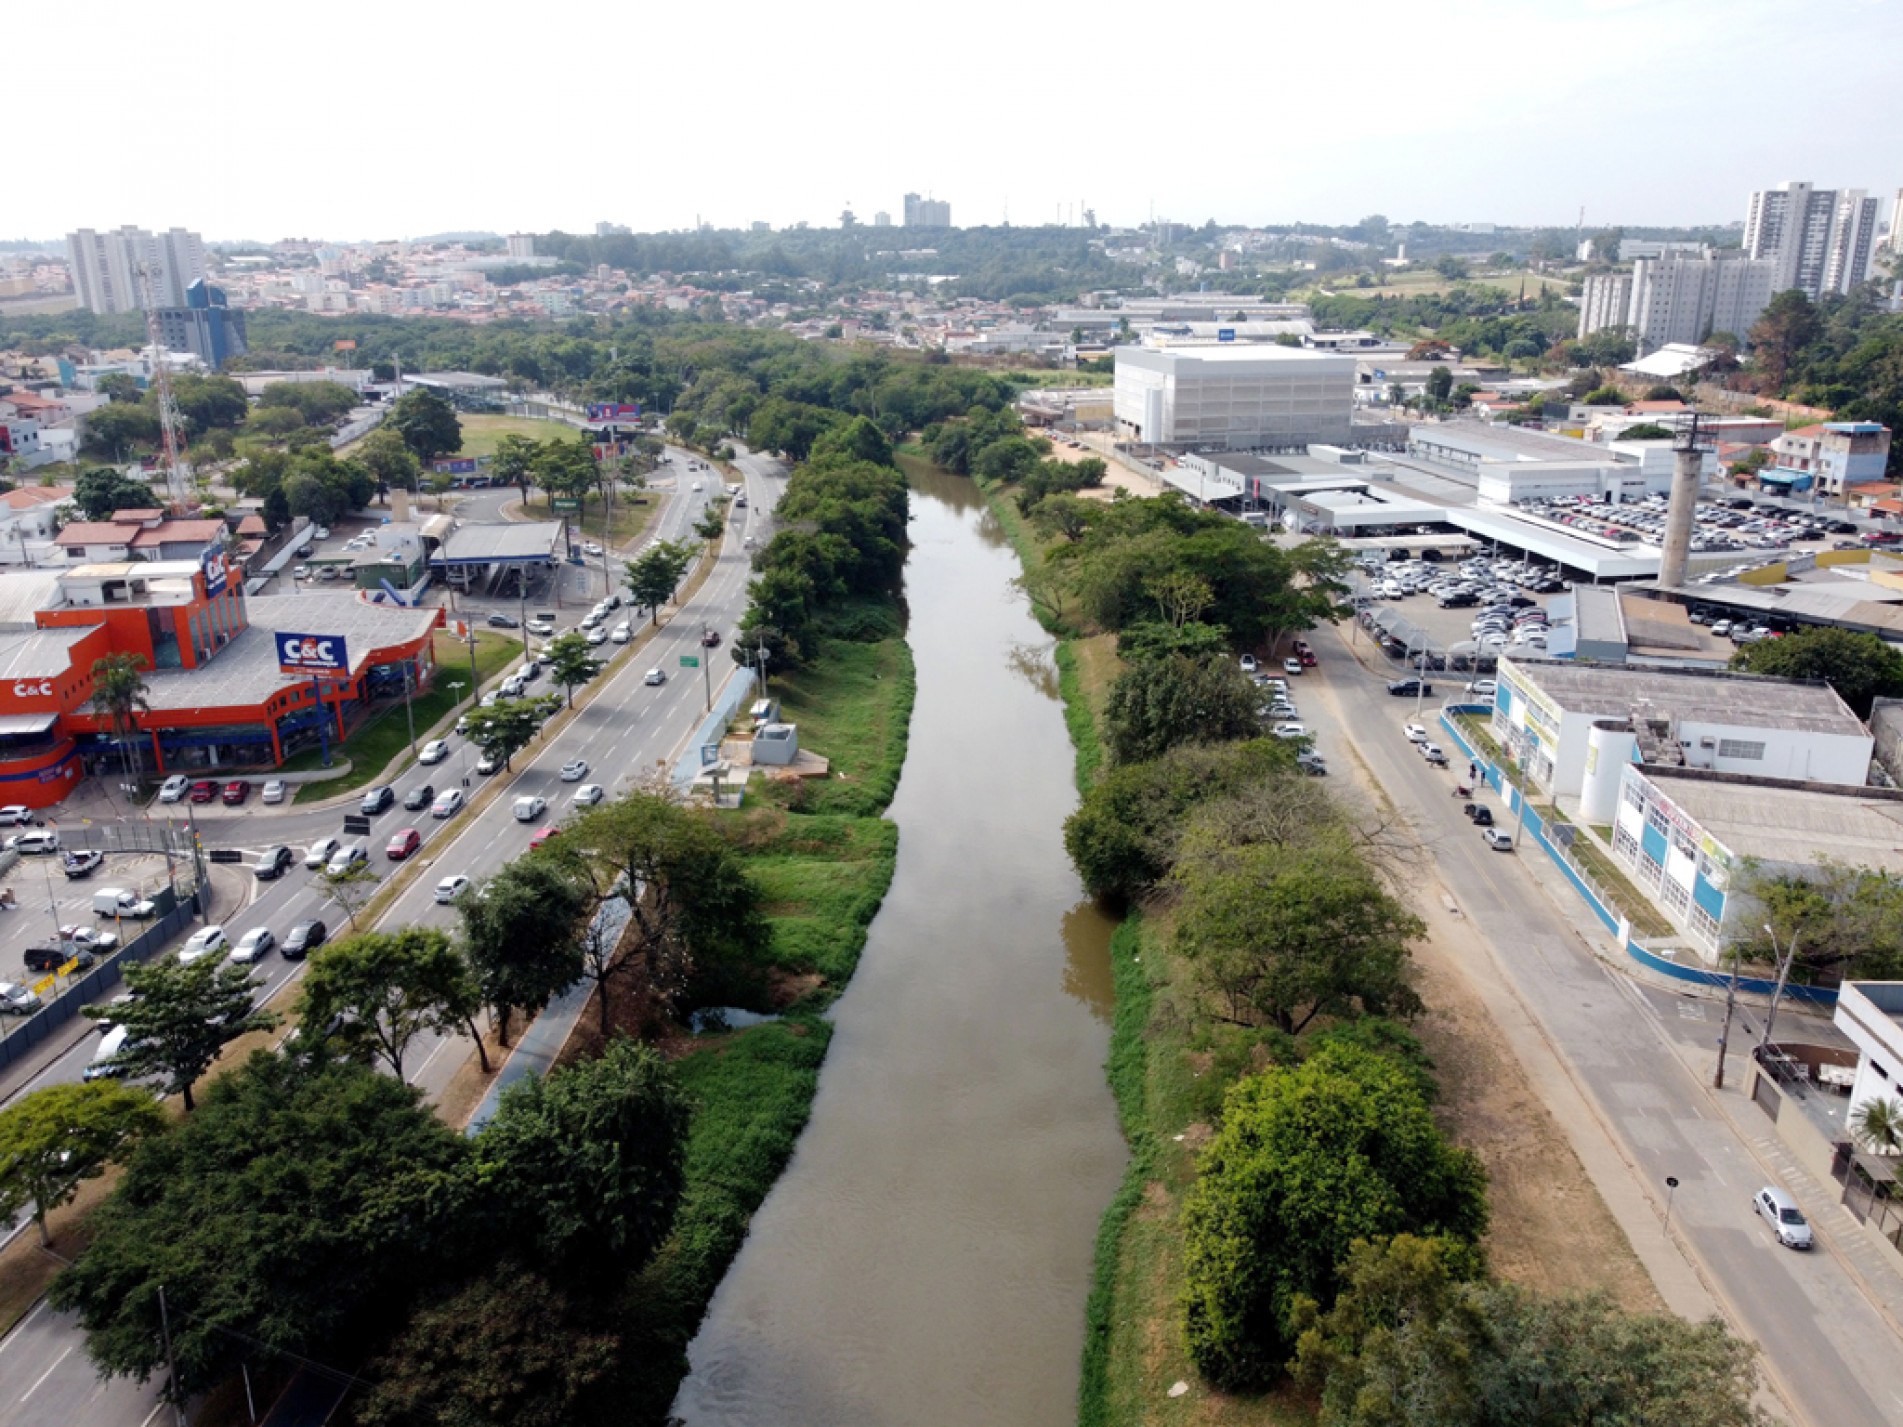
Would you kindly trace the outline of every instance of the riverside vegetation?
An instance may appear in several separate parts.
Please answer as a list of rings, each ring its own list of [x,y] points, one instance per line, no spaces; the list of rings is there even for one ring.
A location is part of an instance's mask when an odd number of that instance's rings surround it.
[[[1089,890],[1127,915],[1112,944],[1116,1008],[1108,1073],[1133,1155],[1129,1172],[1101,1226],[1078,1409],[1085,1427],[1161,1420],[1313,1422],[1335,1427],[1466,1427],[1668,1418],[1719,1427],[1757,1422],[1755,1354],[1718,1325],[1623,1311],[1600,1295],[1537,1296],[1489,1275],[1485,1170],[1441,1128],[1435,1068],[1406,1023],[1421,1012],[1409,947],[1423,928],[1396,890],[1408,882],[1409,841],[1298,770],[1292,744],[1257,737],[1256,698],[1234,657],[1337,614],[1339,553],[1323,541],[1280,551],[1236,522],[1192,510],[1175,498],[1095,500],[1004,412],[986,411],[926,435],[924,452],[980,478],[1025,564],[1024,587],[1060,648],[1083,801],[1066,826],[1066,843]],[[1167,1395],[1179,1363],[1190,1367],[1189,1406]]]

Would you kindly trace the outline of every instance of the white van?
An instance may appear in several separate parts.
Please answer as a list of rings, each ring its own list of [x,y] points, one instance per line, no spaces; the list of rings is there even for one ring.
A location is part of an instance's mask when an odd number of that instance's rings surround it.
[[[103,888],[96,891],[92,899],[92,909],[95,916],[134,919],[144,919],[152,917],[156,911],[155,903],[148,899],[142,899],[133,891],[120,888]]]

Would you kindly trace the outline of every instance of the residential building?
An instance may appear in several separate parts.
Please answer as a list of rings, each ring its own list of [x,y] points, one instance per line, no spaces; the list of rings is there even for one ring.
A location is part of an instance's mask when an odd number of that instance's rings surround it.
[[[1692,256],[1706,256],[1711,250],[1709,245],[1694,241],[1666,241],[1623,238],[1620,242],[1617,255],[1620,262],[1632,262],[1642,258],[1657,258],[1668,252],[1677,252]]]
[[[631,230],[629,226],[606,221],[600,221],[595,224],[595,233],[597,237],[618,236],[631,236]]]
[[[526,259],[536,256],[534,234],[518,233],[509,234],[506,240],[508,257],[512,259]]]
[[[1903,794],[1889,790],[1731,776],[1685,769],[1627,764],[1618,767],[1618,801],[1609,816],[1613,854],[1639,888],[1709,962],[1733,941],[1754,936],[1763,919],[1758,903],[1738,886],[1747,868],[1805,877],[1825,858],[1903,876]]]
[[[1779,287],[1777,265],[1771,261],[1747,259],[1734,252],[1701,256],[1673,251],[1635,262],[1625,323],[1643,353],[1671,345],[1701,343],[1716,330],[1743,336],[1757,320]]]
[[[1759,474],[1760,481],[1802,492],[1814,486],[1825,494],[1841,498],[1852,486],[1885,480],[1891,437],[1890,429],[1877,422],[1825,422],[1786,431],[1770,443],[1775,465]]]
[[[1893,1103],[1903,1099],[1903,982],[1854,981],[1843,984],[1833,1014],[1833,1023],[1848,1036],[1860,1055],[1849,1097],[1848,1118],[1854,1118],[1864,1103],[1873,1099]]]
[[[158,235],[129,225],[106,233],[83,229],[67,235],[66,244],[75,292],[81,307],[97,313],[141,311],[147,306],[146,283],[160,307],[185,307],[187,287],[207,277],[204,248],[198,235],[176,227]]]
[[[1816,189],[1811,183],[1794,181],[1751,194],[1744,233],[1744,248],[1748,258],[1773,262],[1775,292],[1797,287],[1814,299],[1826,292],[1847,293],[1867,278],[1876,238],[1878,202],[1861,190]]]
[[[1584,279],[1580,308],[1579,337],[1584,338],[1602,330],[1622,328],[1626,325],[1632,290],[1632,275],[1623,273],[1592,274]]]
[[[1621,767],[1639,763],[1862,788],[1867,780],[1874,742],[1869,732],[1833,689],[1823,684],[1653,668],[1603,666],[1509,656],[1500,658],[1492,730],[1510,762],[1524,767],[1533,784],[1548,796],[1579,799],[1581,815],[1594,824],[1608,822]]]
[[[221,548],[226,526],[222,519],[175,519],[166,517],[162,509],[123,509],[100,521],[75,521],[60,528],[54,538],[66,561],[75,564],[139,561],[172,561],[195,558],[209,549]]]
[[[247,351],[245,313],[229,307],[224,290],[198,279],[187,287],[185,306],[159,308],[157,315],[161,344],[169,350],[194,353],[211,370],[219,370],[227,360],[244,355]]]
[[[883,228],[892,226],[891,215],[886,211],[881,210],[874,213],[873,226]]]
[[[1217,346],[1161,349],[1126,346],[1116,348],[1113,405],[1117,427],[1127,438],[1148,444],[1203,449],[1289,448],[1314,443],[1347,444],[1351,438],[1356,366],[1354,357],[1285,346]]]
[[[64,486],[42,487],[28,484],[0,494],[0,565],[36,566],[61,561],[61,555],[54,543],[59,524],[56,516],[57,506],[72,498],[72,488]]]
[[[951,226],[950,202],[923,198],[915,193],[909,193],[904,196],[903,218],[905,227],[944,228]]]

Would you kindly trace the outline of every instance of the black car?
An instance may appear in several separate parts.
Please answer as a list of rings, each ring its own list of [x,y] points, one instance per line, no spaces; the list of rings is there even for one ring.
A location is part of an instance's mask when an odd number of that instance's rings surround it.
[[[311,919],[294,924],[286,935],[280,947],[281,955],[288,960],[299,960],[324,943],[328,931],[321,920]]]
[[[253,872],[257,880],[266,881],[282,876],[294,863],[294,855],[288,846],[276,846],[263,853]]]
[[[1411,678],[1404,678],[1389,682],[1387,686],[1388,693],[1393,696],[1414,696],[1418,694],[1424,696],[1432,695],[1433,687],[1430,683],[1423,686],[1419,679]]]
[[[68,851],[64,856],[62,865],[65,876],[70,879],[81,879],[89,876],[104,863],[104,853],[94,850]]]
[[[488,614],[486,622],[489,627],[504,629],[515,629],[519,627],[517,620],[501,612]]]
[[[56,971],[70,960],[76,960],[81,969],[89,968],[95,963],[91,951],[66,943],[62,944],[43,944],[31,946],[25,951],[25,966],[30,971],[44,973]]]
[[[404,807],[408,810],[421,810],[429,807],[435,799],[435,790],[432,785],[424,784],[413,789],[404,799]]]
[[[1464,806],[1463,811],[1476,826],[1484,827],[1492,825],[1493,819],[1491,809],[1486,805],[1475,803],[1469,803]]]
[[[381,813],[395,802],[395,791],[390,785],[378,785],[365,793],[360,804],[360,812],[366,816],[373,816]]]

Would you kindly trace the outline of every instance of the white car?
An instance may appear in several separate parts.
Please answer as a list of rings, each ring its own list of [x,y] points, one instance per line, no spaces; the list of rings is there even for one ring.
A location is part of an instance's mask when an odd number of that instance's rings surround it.
[[[526,629],[529,634],[540,637],[551,636],[554,632],[554,625],[547,620],[533,619],[528,622]]]
[[[308,581],[311,576],[311,571],[308,565],[299,564],[292,569],[292,578],[297,581]]]
[[[191,780],[182,774],[174,774],[167,778],[161,785],[159,792],[160,801],[167,804],[175,804],[182,801],[189,789]],[[0,808],[0,815],[7,811]]]
[[[229,948],[229,940],[221,925],[213,924],[202,928],[190,937],[178,954],[178,962],[183,965],[190,965],[209,956],[222,956]]]
[[[436,903],[446,905],[451,903],[471,885],[471,879],[465,875],[457,874],[443,878],[434,888],[434,899]]]
[[[1492,679],[1480,679],[1469,682],[1466,686],[1466,691],[1474,694],[1492,696],[1497,692],[1497,682]]]
[[[611,637],[616,644],[625,644],[631,641],[632,635],[632,627],[629,621],[620,621],[614,628]]]
[[[701,492],[704,486],[704,482],[696,481],[692,485],[691,490],[694,492]]]
[[[1411,722],[1404,725],[1404,733],[1408,741],[1417,745],[1427,743],[1427,732],[1423,725]]]
[[[605,797],[605,790],[601,785],[589,783],[577,788],[572,801],[577,805],[582,806],[593,806],[602,802]]]
[[[436,739],[425,743],[418,756],[419,763],[425,765],[434,765],[445,760],[449,751],[449,745],[445,739]]]
[[[266,804],[282,804],[288,795],[288,783],[281,779],[273,779],[266,782],[263,786],[261,794],[262,802]]]
[[[40,997],[28,987],[10,982],[0,981],[0,1012],[22,1016],[31,1016],[39,1010],[42,1004]]]
[[[319,525],[306,532],[309,538],[317,540],[329,539],[331,532],[329,528]]]
[[[325,875],[334,878],[344,876],[358,866],[367,865],[368,861],[367,849],[361,844],[339,846],[325,866]]]
[[[583,549],[586,556],[600,556],[604,554],[604,548],[597,542],[590,541],[584,543]]]
[[[462,809],[465,803],[465,798],[462,790],[451,788],[438,795],[431,807],[432,817],[438,819],[449,818]]]
[[[644,684],[650,686],[658,686],[664,684],[666,679],[666,674],[660,667],[650,668],[644,677]]]
[[[589,770],[589,764],[583,759],[574,759],[564,764],[560,771],[560,777],[563,782],[578,782],[586,776]]]
[[[98,931],[91,927],[75,924],[60,926],[59,931],[61,940],[102,956],[116,949],[119,944],[119,937],[114,933]]]
[[[340,839],[333,837],[323,837],[312,843],[307,850],[304,862],[305,868],[314,870],[323,868],[341,846]]]
[[[586,632],[585,639],[587,644],[592,647],[599,646],[606,643],[608,639],[608,632],[597,625]]]
[[[268,928],[257,927],[249,930],[242,936],[231,952],[230,959],[239,964],[253,964],[277,946],[275,936]]]
[[[526,795],[517,798],[514,802],[512,809],[515,820],[522,823],[534,822],[545,814],[547,805],[545,800],[538,796]]]
[[[1272,731],[1275,737],[1287,740],[1301,739],[1308,737],[1308,731],[1303,723],[1295,722],[1284,722],[1276,724]]]
[[[1251,654],[1246,653],[1240,656],[1240,671],[1246,674],[1253,674],[1257,672],[1259,667],[1257,659]]]

